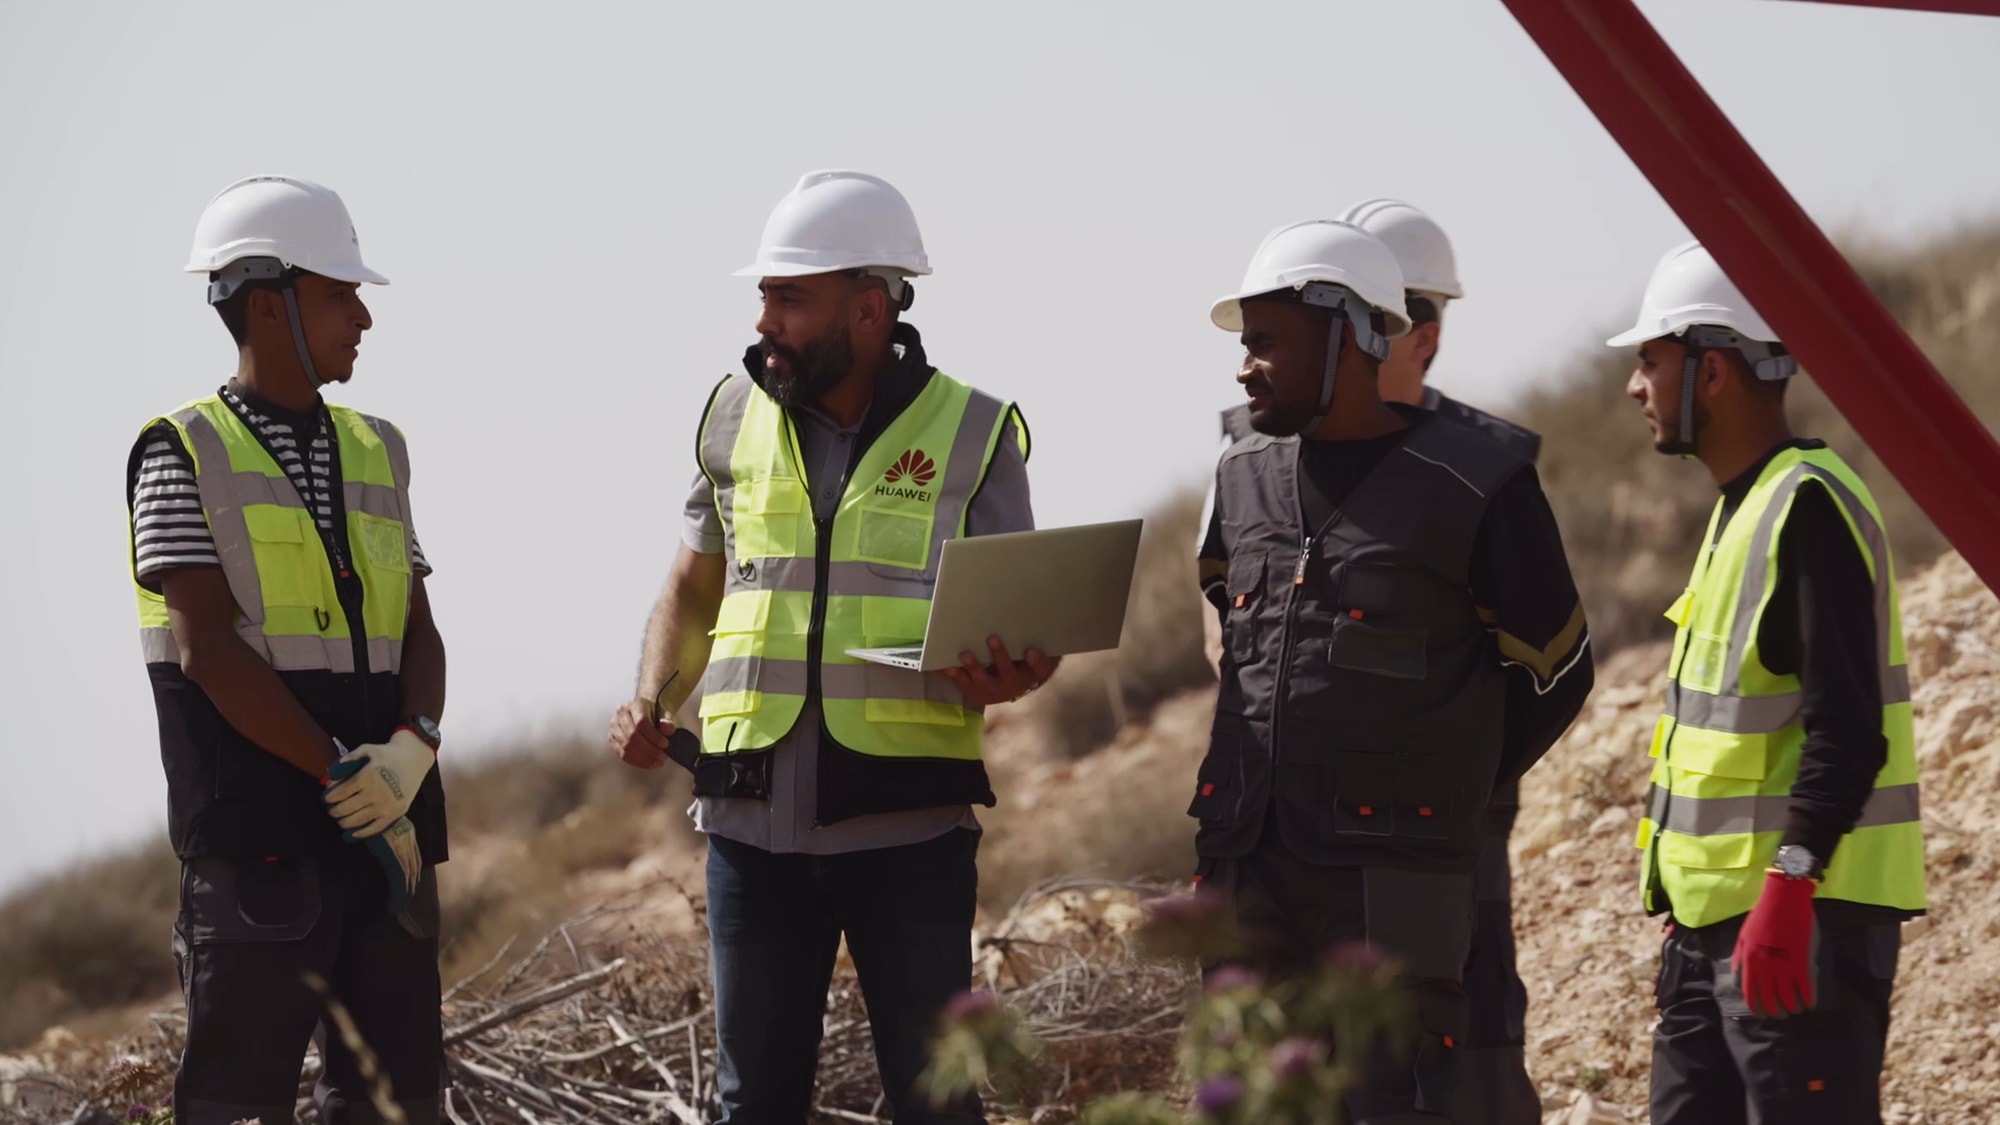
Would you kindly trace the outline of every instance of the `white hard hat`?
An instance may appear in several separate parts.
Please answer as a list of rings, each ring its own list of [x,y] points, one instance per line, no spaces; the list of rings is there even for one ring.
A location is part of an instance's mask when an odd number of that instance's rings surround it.
[[[1778,337],[1717,264],[1712,255],[1695,240],[1670,249],[1658,263],[1643,296],[1635,327],[1606,341],[1609,346],[1622,347],[1677,335],[1694,326],[1724,327],[1750,340],[1777,344]]]
[[[1241,300],[1284,290],[1300,290],[1315,282],[1344,287],[1385,317],[1388,338],[1404,335],[1412,327],[1404,305],[1404,282],[1395,255],[1378,239],[1350,223],[1334,220],[1308,220],[1276,229],[1267,235],[1254,255],[1239,291],[1215,302],[1210,315],[1215,325],[1227,331],[1242,330]]]
[[[1373,235],[1390,249],[1402,270],[1405,289],[1455,299],[1464,295],[1456,270],[1454,253],[1445,232],[1427,213],[1405,202],[1384,198],[1365,201],[1348,209],[1339,218]]]
[[[212,273],[246,258],[274,258],[286,265],[344,282],[387,284],[388,279],[362,263],[355,229],[340,196],[329,188],[303,179],[280,175],[258,175],[232,183],[213,198],[198,221],[186,271]]]
[[[766,222],[755,262],[735,272],[735,276],[788,277],[870,268],[901,276],[920,276],[932,273],[912,209],[899,191],[881,178],[855,171],[826,170],[807,173],[778,204]]]

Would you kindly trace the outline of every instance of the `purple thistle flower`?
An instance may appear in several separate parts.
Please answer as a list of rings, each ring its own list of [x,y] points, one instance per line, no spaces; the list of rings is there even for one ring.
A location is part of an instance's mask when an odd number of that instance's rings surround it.
[[[993,1013],[997,1007],[997,1001],[991,993],[981,990],[969,990],[957,994],[947,1004],[942,1015],[948,1024],[959,1025],[975,1021]]]
[[[1303,1076],[1321,1059],[1320,1045],[1312,1040],[1299,1037],[1290,1037],[1276,1044],[1270,1052],[1270,1065],[1273,1072],[1283,1079],[1293,1079]]]
[[[1226,965],[1218,968],[1209,974],[1204,982],[1204,990],[1209,995],[1214,996],[1237,990],[1255,988],[1261,983],[1260,977],[1250,969],[1233,965]]]
[[[1195,1093],[1195,1103],[1197,1108],[1206,1113],[1224,1113],[1235,1107],[1242,1097],[1243,1085],[1238,1078],[1228,1075],[1221,1075],[1203,1081]]]
[[[1383,954],[1376,946],[1364,941],[1353,941],[1336,946],[1328,952],[1328,960],[1334,965],[1357,973],[1368,974],[1379,970],[1384,964]]]
[[[137,1121],[150,1116],[151,1112],[151,1108],[143,1104],[133,1104],[128,1111],[128,1120]]]

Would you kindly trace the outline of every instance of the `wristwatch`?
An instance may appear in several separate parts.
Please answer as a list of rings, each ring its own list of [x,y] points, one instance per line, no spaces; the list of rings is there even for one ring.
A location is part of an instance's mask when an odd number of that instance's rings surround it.
[[[1799,845],[1786,845],[1777,849],[1771,870],[1790,878],[1798,879],[1807,878],[1818,880],[1822,874],[1820,861],[1804,847]]]
[[[441,732],[435,721],[424,715],[412,715],[397,729],[410,731],[429,746],[435,752],[439,750],[442,739]]]

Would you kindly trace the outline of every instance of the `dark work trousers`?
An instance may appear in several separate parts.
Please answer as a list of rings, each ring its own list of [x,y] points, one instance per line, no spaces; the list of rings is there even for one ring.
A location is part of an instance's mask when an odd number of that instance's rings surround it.
[[[1508,850],[1510,824],[1493,822],[1484,836],[1475,881],[1476,908],[1472,949],[1464,971],[1470,1018],[1467,1037],[1456,1055],[1458,1125],[1540,1125],[1542,1117],[1540,1098],[1526,1068],[1524,1054],[1527,993],[1518,973],[1511,909],[1511,871]]]
[[[386,909],[386,883],[380,867],[358,843],[318,860],[278,861],[195,859],[185,861],[173,944],[188,1008],[188,1034],[173,1093],[177,1125],[227,1125],[244,1119],[290,1122],[308,1041],[319,1042],[326,1069],[312,1096],[326,1125],[372,1125],[380,1120],[352,1053],[327,1018],[323,1001],[305,982],[306,973],[317,974],[351,1016],[412,1125],[432,1125],[439,1121],[442,1057],[436,873],[428,867],[410,914],[429,936],[415,938]]]
[[[1780,1020],[1751,1016],[1730,962],[1743,917],[1701,928],[1675,926],[1665,939],[1656,991],[1660,1017],[1654,1040],[1651,1110],[1652,1125],[1881,1125],[1879,1081],[1883,1063],[1900,935],[1897,923],[1819,925],[1816,936],[1815,1009]]]
[[[1268,830],[1255,849],[1242,858],[1203,860],[1203,885],[1228,895],[1247,948],[1244,965],[1278,975],[1301,971],[1341,944],[1365,941],[1402,962],[1421,1030],[1413,1049],[1401,1052],[1384,1045],[1372,1055],[1356,1089],[1346,1097],[1348,1118],[1355,1125],[1456,1125],[1456,1054],[1468,1028],[1462,974],[1471,940],[1474,909],[1473,875],[1418,873],[1379,868],[1317,866],[1293,857]]]
[[[936,1110],[916,1091],[945,1004],[971,985],[971,935],[977,888],[977,831],[958,829],[917,844],[833,855],[777,854],[716,835],[708,837],[708,920],[719,1042],[717,1083],[725,1125],[797,1125],[809,1117],[828,991],[841,937],[845,935],[868,1015],[881,1079],[897,1125],[984,1122],[976,1096]]]

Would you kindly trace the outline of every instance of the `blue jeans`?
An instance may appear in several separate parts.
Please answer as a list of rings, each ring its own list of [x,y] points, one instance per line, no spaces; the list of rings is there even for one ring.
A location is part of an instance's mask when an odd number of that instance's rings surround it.
[[[708,913],[719,1047],[717,1082],[725,1125],[797,1125],[809,1115],[827,995],[841,936],[845,935],[869,1017],[883,1087],[898,1125],[984,1122],[976,1097],[936,1110],[916,1090],[942,1008],[952,996],[971,987],[970,943],[977,885],[977,831],[955,829],[935,839],[911,845],[835,855],[775,854],[719,836],[708,837]]]

